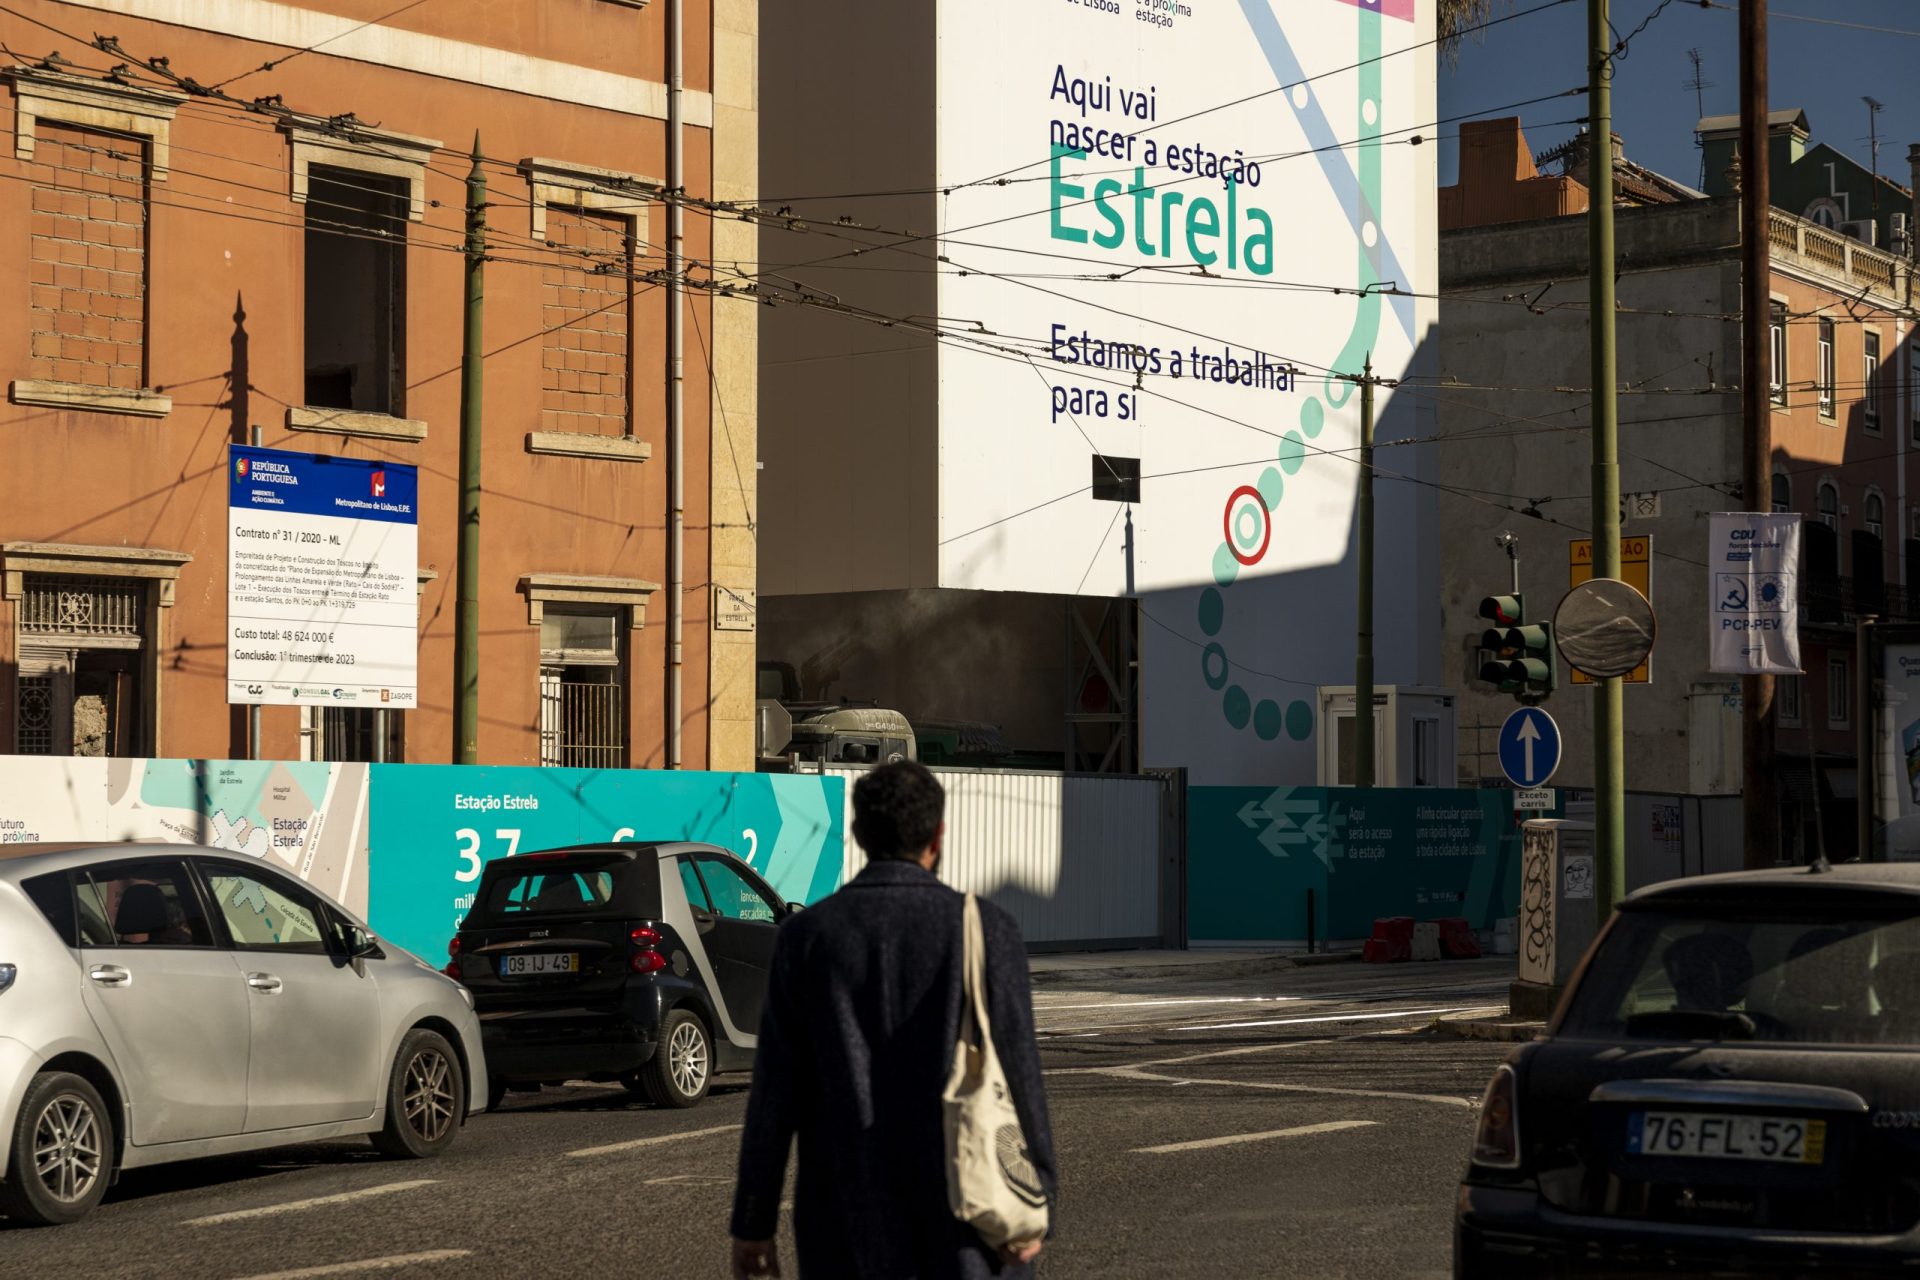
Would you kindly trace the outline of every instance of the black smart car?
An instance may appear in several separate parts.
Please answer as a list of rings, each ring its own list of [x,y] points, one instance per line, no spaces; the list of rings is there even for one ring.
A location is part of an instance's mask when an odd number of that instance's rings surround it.
[[[1920,1275],[1920,866],[1865,865],[1703,877],[1658,885],[1626,898],[1584,960],[1544,1037],[1512,1053],[1485,1092],[1469,1168],[1457,1202],[1455,1268],[1458,1277],[1809,1275]]]
[[[661,1106],[692,1107],[706,1095],[713,1073],[751,1068],[777,925],[792,910],[748,865],[723,849],[693,843],[624,843],[571,847],[498,859],[486,865],[472,907],[451,944],[448,972],[471,990],[479,1019],[494,1106],[509,1088],[527,1089],[568,1080],[618,1081]]]

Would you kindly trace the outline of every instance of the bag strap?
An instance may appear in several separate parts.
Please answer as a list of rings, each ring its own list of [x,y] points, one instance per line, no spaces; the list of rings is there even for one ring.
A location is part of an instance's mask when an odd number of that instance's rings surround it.
[[[986,992],[984,931],[976,895],[970,892],[965,897],[963,909],[963,990],[968,1006],[962,1021],[972,1025],[963,1027],[963,1040],[974,1044],[973,1033],[978,1033],[978,1045],[984,1050],[989,1045],[990,1025],[987,1010]]]

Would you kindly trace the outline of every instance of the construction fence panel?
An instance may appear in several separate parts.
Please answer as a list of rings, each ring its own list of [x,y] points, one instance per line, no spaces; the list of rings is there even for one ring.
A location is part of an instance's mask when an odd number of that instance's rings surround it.
[[[932,770],[947,790],[947,831],[940,877],[955,888],[979,893],[1014,915],[1029,945],[1145,946],[1161,940],[1161,814],[1168,783],[1152,777],[941,768]],[[846,779],[848,810],[844,825],[848,835],[843,878],[856,876],[867,860],[851,836],[851,789],[865,769],[829,766],[824,772]]]

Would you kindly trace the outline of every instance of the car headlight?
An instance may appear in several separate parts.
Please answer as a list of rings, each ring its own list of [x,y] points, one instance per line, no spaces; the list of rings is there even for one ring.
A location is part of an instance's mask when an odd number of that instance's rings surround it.
[[[1511,1067],[1504,1064],[1498,1067],[1483,1096],[1475,1132],[1471,1158],[1474,1164],[1491,1168],[1514,1169],[1519,1166],[1521,1153],[1517,1114],[1517,1079]]]
[[[0,994],[11,988],[17,976],[17,968],[16,964],[0,964]]]

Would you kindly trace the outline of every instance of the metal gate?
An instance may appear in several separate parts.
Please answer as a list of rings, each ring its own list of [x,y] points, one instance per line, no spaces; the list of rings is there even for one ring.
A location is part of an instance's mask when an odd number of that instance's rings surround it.
[[[1182,802],[1183,779],[1177,774],[1152,776],[933,768],[947,792],[947,828],[940,878],[955,888],[979,893],[1013,914],[1032,949],[1183,946],[1178,900],[1168,903],[1167,886],[1184,884],[1184,872],[1168,874],[1167,859],[1184,862],[1179,834],[1183,824],[1169,819],[1169,807]],[[867,860],[851,837],[851,791],[864,769],[828,766],[824,772],[847,779],[847,843],[844,879],[857,874]]]

